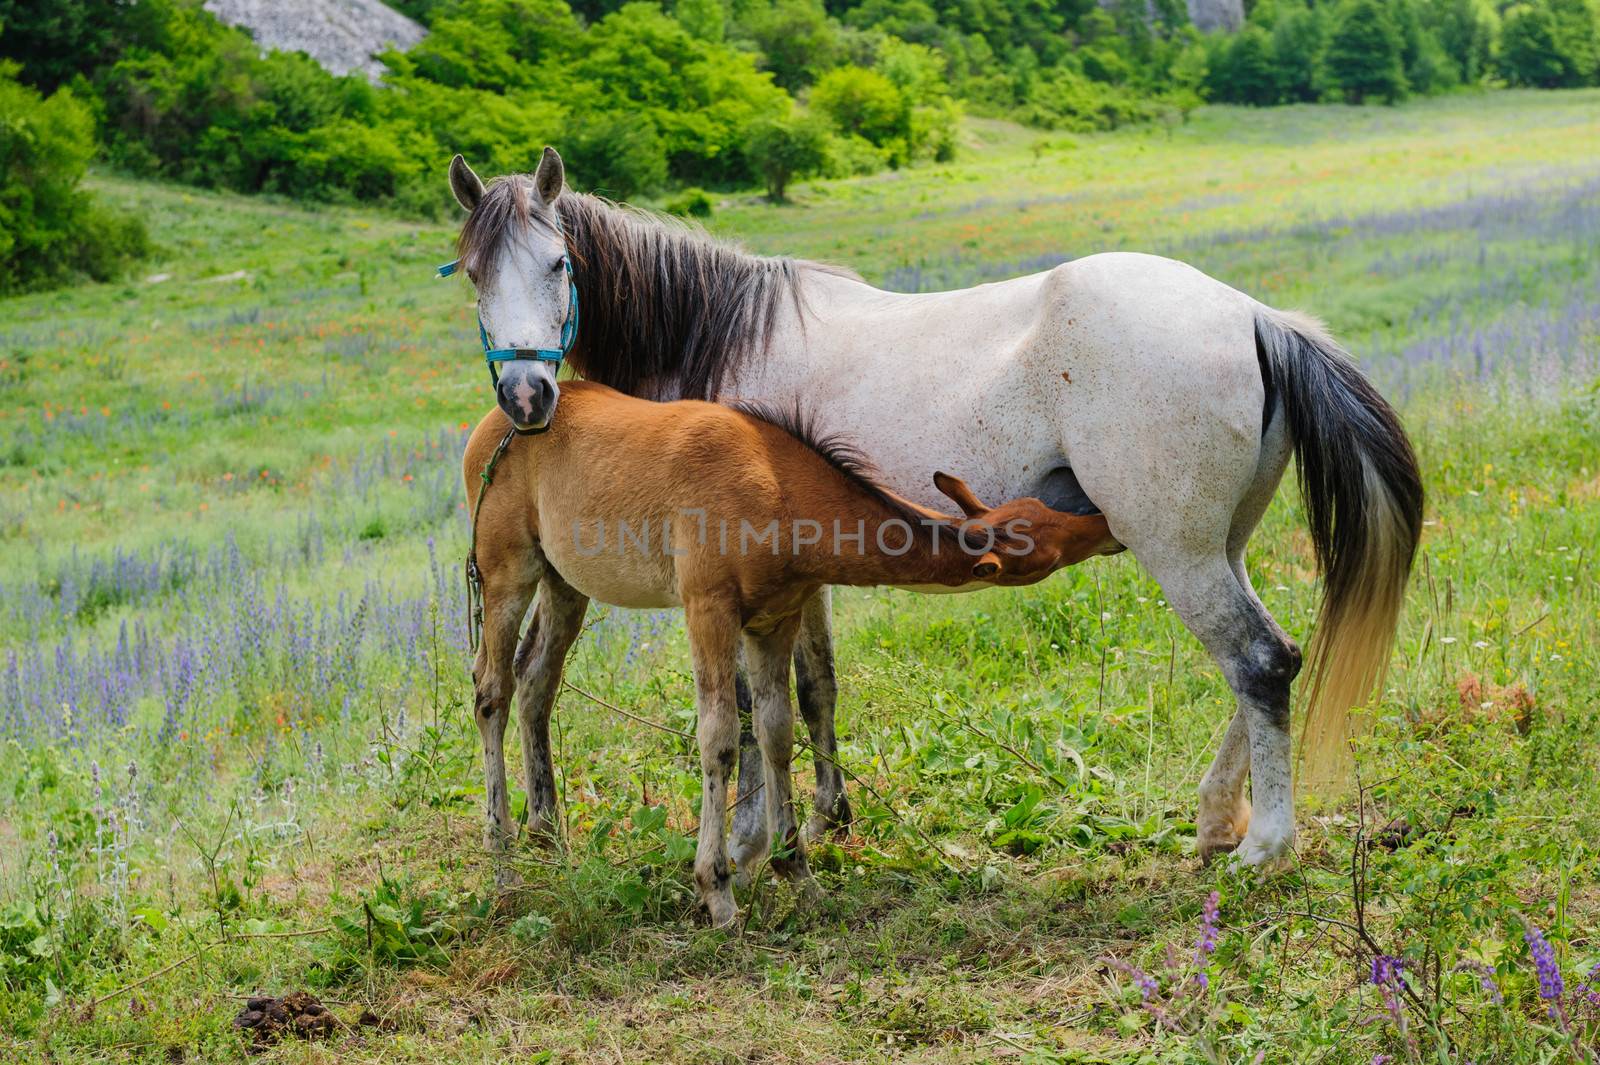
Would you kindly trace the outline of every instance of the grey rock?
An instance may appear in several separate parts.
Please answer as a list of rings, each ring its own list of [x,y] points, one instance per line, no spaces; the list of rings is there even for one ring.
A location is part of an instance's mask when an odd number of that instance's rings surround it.
[[[1239,29],[1244,20],[1243,0],[1187,0],[1187,7],[1190,20],[1201,31],[1223,30],[1233,31]]]
[[[263,49],[304,52],[337,76],[357,71],[376,84],[386,68],[372,56],[390,45],[405,51],[425,37],[426,28],[377,0],[205,0],[204,7],[223,22],[246,29]]]

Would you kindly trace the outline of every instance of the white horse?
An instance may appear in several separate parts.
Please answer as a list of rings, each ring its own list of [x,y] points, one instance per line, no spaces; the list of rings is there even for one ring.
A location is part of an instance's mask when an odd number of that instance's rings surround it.
[[[875,289],[847,271],[810,262],[751,256],[672,222],[565,190],[561,158],[547,147],[537,173],[483,184],[459,155],[450,164],[450,188],[469,216],[459,240],[462,262],[476,288],[486,347],[550,352],[574,308],[564,265],[569,255],[582,319],[568,357],[578,373],[629,393],[657,398],[748,398],[806,411],[822,432],[844,434],[873,460],[894,492],[932,506],[931,472],[955,471],[983,498],[1039,497],[1057,509],[1104,514],[1110,529],[1159,583],[1170,605],[1218,662],[1239,706],[1199,787],[1198,850],[1203,860],[1236,849],[1235,860],[1253,866],[1282,856],[1294,841],[1289,685],[1301,668],[1301,651],[1264,608],[1244,568],[1244,549],[1294,453],[1325,588],[1312,655],[1312,697],[1301,749],[1301,782],[1337,781],[1347,770],[1350,712],[1382,680],[1420,530],[1423,498],[1417,461],[1396,414],[1316,321],[1270,308],[1180,262],[1142,254],[1095,254],[1031,276],[956,291],[909,295]],[[826,594],[809,603],[795,665],[802,713],[818,750],[815,832],[849,822],[832,727],[836,695]],[[520,429],[542,428],[557,410],[556,363],[533,357],[500,362],[497,402]],[[760,803],[738,803],[732,855],[748,871],[769,846]],[[546,736],[549,708],[530,696],[523,676],[516,699],[525,736]],[[531,638],[560,641],[581,619],[537,606]],[[759,758],[741,755],[740,791],[759,783]]]

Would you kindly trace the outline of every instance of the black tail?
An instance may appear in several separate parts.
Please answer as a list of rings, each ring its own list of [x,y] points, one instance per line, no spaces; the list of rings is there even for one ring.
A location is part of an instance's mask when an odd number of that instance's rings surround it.
[[[1368,381],[1348,355],[1315,319],[1260,307],[1255,316],[1257,349],[1269,395],[1279,397],[1292,441],[1314,549],[1325,577],[1324,596],[1310,655],[1311,698],[1300,746],[1301,780],[1312,786],[1336,784],[1349,772],[1350,709],[1365,701],[1384,677],[1408,577],[1421,532],[1424,495],[1416,457],[1396,412]]]

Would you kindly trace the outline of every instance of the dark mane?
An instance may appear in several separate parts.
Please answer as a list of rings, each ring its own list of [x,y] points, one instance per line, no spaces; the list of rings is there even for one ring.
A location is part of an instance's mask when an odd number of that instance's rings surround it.
[[[791,436],[815,453],[851,484],[888,509],[894,516],[907,522],[915,531],[922,528],[928,516],[883,486],[876,466],[847,438],[839,434],[824,434],[809,414],[798,406],[783,409],[767,402],[740,400],[730,404],[734,409],[770,424]],[[947,522],[952,528],[955,522]]]
[[[628,394],[659,398],[716,399],[730,372],[768,348],[785,299],[799,312],[803,310],[801,287],[806,273],[817,271],[851,276],[849,272],[803,260],[756,256],[716,240],[678,220],[619,205],[594,196],[563,191],[554,204],[573,264],[581,311],[580,327],[568,360],[579,374]],[[457,247],[464,266],[475,276],[508,237],[528,225],[554,223],[548,211],[540,209],[529,178],[519,175],[492,181],[463,228]]]

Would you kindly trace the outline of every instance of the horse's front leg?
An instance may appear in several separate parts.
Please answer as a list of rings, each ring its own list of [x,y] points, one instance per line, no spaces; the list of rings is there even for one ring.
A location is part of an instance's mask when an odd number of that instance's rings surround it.
[[[731,887],[731,872],[725,840],[728,788],[733,772],[739,734],[738,714],[735,696],[735,662],[739,630],[737,611],[728,603],[708,598],[691,598],[684,604],[695,678],[698,716],[697,736],[703,772],[703,791],[694,875],[713,927],[728,926],[738,914]]]
[[[837,690],[831,623],[831,589],[824,587],[804,604],[794,660],[798,704],[814,749],[814,766],[816,785],[813,814],[807,829],[807,837],[815,841],[830,832],[841,834],[847,831],[853,817],[845,786],[844,774],[839,763],[835,721]]]
[[[557,833],[556,787],[549,740],[549,723],[553,706],[560,690],[565,660],[581,629],[589,600],[546,565],[541,581],[533,621],[516,656],[517,687],[516,698],[521,736],[527,803],[527,819],[530,835],[554,839]]]

